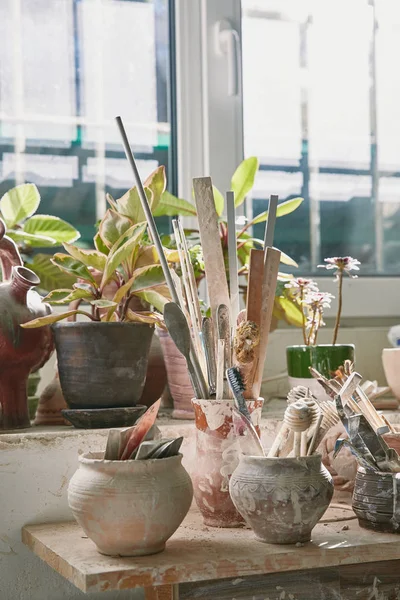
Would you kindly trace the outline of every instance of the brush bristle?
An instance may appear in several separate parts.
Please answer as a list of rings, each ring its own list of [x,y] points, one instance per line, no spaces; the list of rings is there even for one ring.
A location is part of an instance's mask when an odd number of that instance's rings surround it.
[[[245,389],[245,385],[241,374],[239,368],[235,367],[234,367],[227,369],[227,377],[233,390],[234,390],[238,392],[243,392]]]

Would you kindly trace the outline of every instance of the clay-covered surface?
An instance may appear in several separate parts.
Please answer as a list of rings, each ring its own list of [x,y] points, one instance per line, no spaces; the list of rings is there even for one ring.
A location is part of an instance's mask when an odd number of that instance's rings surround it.
[[[92,543],[76,523],[66,523],[26,526],[23,530],[23,542],[52,567],[82,590],[87,592],[128,589],[139,586],[151,586],[237,577],[365,563],[400,559],[400,546],[397,535],[373,532],[360,528],[352,512],[348,510],[329,509],[312,533],[312,541],[300,547],[284,545],[271,545],[255,541],[253,532],[246,529],[218,529],[205,527],[198,511],[190,511],[184,522],[168,542],[165,551],[157,555],[138,558],[112,558],[99,555]]]

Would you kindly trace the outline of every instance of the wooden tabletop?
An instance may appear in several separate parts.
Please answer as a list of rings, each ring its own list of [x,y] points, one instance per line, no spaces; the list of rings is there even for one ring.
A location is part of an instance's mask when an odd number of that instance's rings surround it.
[[[382,534],[361,529],[351,511],[331,508],[313,531],[312,541],[300,547],[289,545],[269,545],[257,541],[251,531],[246,529],[218,529],[206,527],[197,511],[191,511],[182,525],[168,542],[166,550],[160,554],[138,558],[114,558],[101,555],[75,522],[27,526],[22,529],[22,541],[38,556],[82,591],[88,592],[129,589],[136,587],[146,587],[291,571],[400,559],[399,537],[394,534]]]

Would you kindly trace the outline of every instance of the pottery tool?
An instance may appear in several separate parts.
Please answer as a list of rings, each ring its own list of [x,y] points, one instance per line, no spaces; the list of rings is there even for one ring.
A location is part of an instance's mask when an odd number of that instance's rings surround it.
[[[210,317],[203,318],[202,329],[202,339],[205,353],[207,369],[209,392],[210,397],[214,397],[216,393],[216,385],[217,369],[215,348],[216,348],[213,324]]]
[[[238,268],[237,249],[236,226],[235,201],[234,194],[235,192],[229,191],[226,194],[227,219],[228,233],[228,249],[229,271],[229,279],[230,299],[231,315],[232,323],[236,323],[237,316],[239,312],[239,285]]]
[[[217,309],[219,305],[223,304],[229,307],[230,301],[224,261],[218,224],[218,216],[216,212],[211,177],[193,178],[193,184],[201,242],[203,252],[205,267],[208,292],[214,327],[217,327]]]
[[[225,305],[219,305],[217,309],[217,323],[218,339],[224,339],[224,381],[223,385],[224,389],[224,398],[230,398],[230,388],[226,379],[226,369],[230,368],[232,364],[232,357],[231,334],[229,308]]]
[[[184,315],[178,304],[173,302],[165,303],[164,310],[164,321],[170,335],[178,349],[186,360],[190,378],[197,398],[205,399],[208,398],[207,386],[201,370],[197,373],[191,360],[191,333],[188,324]]]
[[[312,455],[315,450],[318,446],[320,442],[318,440],[321,435],[321,428],[324,416],[321,410],[320,412],[317,421],[316,421],[312,437],[309,444],[307,451],[308,456]]]
[[[248,283],[246,305],[246,320],[254,322],[260,327],[261,321],[262,297],[262,286],[264,267],[264,250],[251,249],[250,254],[249,268]]]
[[[126,133],[121,117],[117,116],[115,119],[120,133],[126,157],[131,167],[135,183],[143,211],[146,217],[151,237],[158,253],[161,266],[163,270],[164,276],[173,301],[179,306],[179,298],[174,285],[166,256],[165,256],[161,240],[144,189],[137,167]],[[202,376],[201,369],[198,358],[194,351],[191,343],[190,355],[189,360],[192,370],[195,374],[198,388],[200,388]],[[213,196],[211,186],[211,195]],[[220,245],[221,256],[222,250]]]
[[[225,363],[225,341],[222,339],[217,339],[217,368],[216,391],[216,399],[220,400],[224,398],[224,379],[225,373],[224,369]]]
[[[104,460],[118,460],[119,456],[119,450],[120,434],[119,430],[115,429],[110,429],[108,436],[106,448],[104,456]]]
[[[248,387],[251,391],[251,396],[255,398],[259,396],[261,387],[263,370],[267,351],[267,346],[273,311],[275,299],[275,295],[281,254],[280,251],[272,247],[276,215],[277,196],[271,196],[269,204],[268,222],[266,227],[264,253],[264,265],[262,289],[262,298],[260,324],[260,343],[256,351],[256,358],[253,370],[249,377],[249,383]]]
[[[247,418],[247,417],[235,407],[232,410],[233,428],[234,432],[238,437],[241,450],[244,455],[265,456],[264,450],[256,430],[251,420]]]
[[[362,378],[360,374],[353,372],[347,379],[341,389],[340,395],[343,405],[345,405],[349,399],[356,395],[356,403],[359,410],[364,416],[370,424],[372,428],[380,433],[386,433],[389,429],[385,422],[373,406],[360,387],[359,384]]]
[[[338,438],[335,443],[333,458],[336,458],[341,449],[345,446],[349,448],[352,454],[357,458],[357,462],[362,466],[369,471],[378,471],[379,469],[378,465],[370,454],[367,455],[362,453],[347,439]]]
[[[159,399],[151,406],[147,410],[139,419],[131,432],[129,437],[126,441],[126,444],[120,448],[120,460],[126,460],[131,456],[133,452],[140,444],[150,429],[154,425],[161,403],[161,399]]]
[[[164,443],[165,440],[159,440],[155,441],[153,440],[151,441],[144,441],[140,444],[138,448],[133,451],[130,457],[131,460],[142,460],[147,459],[152,452],[157,448]]]
[[[236,406],[241,413],[250,420],[251,419],[250,414],[247,407],[246,402],[243,396],[244,386],[243,380],[239,370],[237,367],[234,367],[226,369],[226,376],[231,390],[234,397]]]
[[[304,401],[299,400],[299,401],[289,405],[285,411],[284,422],[288,427],[288,428],[294,432],[294,448],[293,446],[294,456],[297,458],[301,456],[301,434],[310,427],[312,420],[312,414],[309,408]]]
[[[164,444],[160,446],[160,447],[151,454],[149,458],[158,458],[158,459],[171,457],[178,454],[183,441],[183,437],[179,437],[171,440],[164,440]]]
[[[178,228],[180,235],[181,242],[183,247],[184,254],[186,258],[188,275],[189,279],[189,284],[191,291],[191,295],[193,299],[196,317],[200,328],[202,321],[202,316],[199,299],[196,280],[194,272],[193,265],[190,259],[189,248],[188,250],[187,242],[182,223],[180,218],[177,219]]]

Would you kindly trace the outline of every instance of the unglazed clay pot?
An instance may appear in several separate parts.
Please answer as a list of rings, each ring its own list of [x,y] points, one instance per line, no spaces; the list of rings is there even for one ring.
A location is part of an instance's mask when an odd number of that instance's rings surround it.
[[[311,531],[323,515],[328,507],[333,494],[333,485],[332,478],[321,462],[321,456],[316,454],[310,456],[295,458],[273,458],[250,456],[241,456],[239,465],[231,477],[229,489],[233,502],[248,524],[253,530],[257,539],[263,542],[277,544],[289,544],[310,541]]]
[[[172,417],[176,419],[193,419],[194,415],[191,400],[194,396],[193,388],[188,373],[186,361],[167,332],[160,330],[159,336],[164,358],[168,382],[170,393],[173,399],[174,407]]]
[[[209,400],[193,399],[192,403],[195,411],[196,437],[196,455],[195,468],[192,475],[195,499],[202,515],[205,524],[214,527],[236,527],[243,525],[244,521],[232,502],[229,492],[229,479],[239,462],[240,449],[233,428],[232,416],[233,400]],[[253,423],[259,431],[263,402],[263,398],[256,400],[250,400],[246,401]]]
[[[95,544],[100,553],[113,556],[141,556],[160,552],[165,549],[165,544],[182,522],[190,507],[193,495],[191,479],[181,463],[182,455],[161,459],[114,461],[104,460],[101,453],[90,453],[79,457],[80,465],[70,481],[68,491],[68,499],[69,505],[77,521],[87,535]]]
[[[144,323],[89,322],[54,323],[53,328],[57,353],[58,370],[63,395],[70,409],[78,409],[128,407],[138,404],[144,387],[149,353],[154,327]]]
[[[360,466],[357,473],[353,495],[352,507],[358,518],[359,525],[364,528],[383,532],[400,533],[400,473],[380,472],[374,472],[368,471]]]

